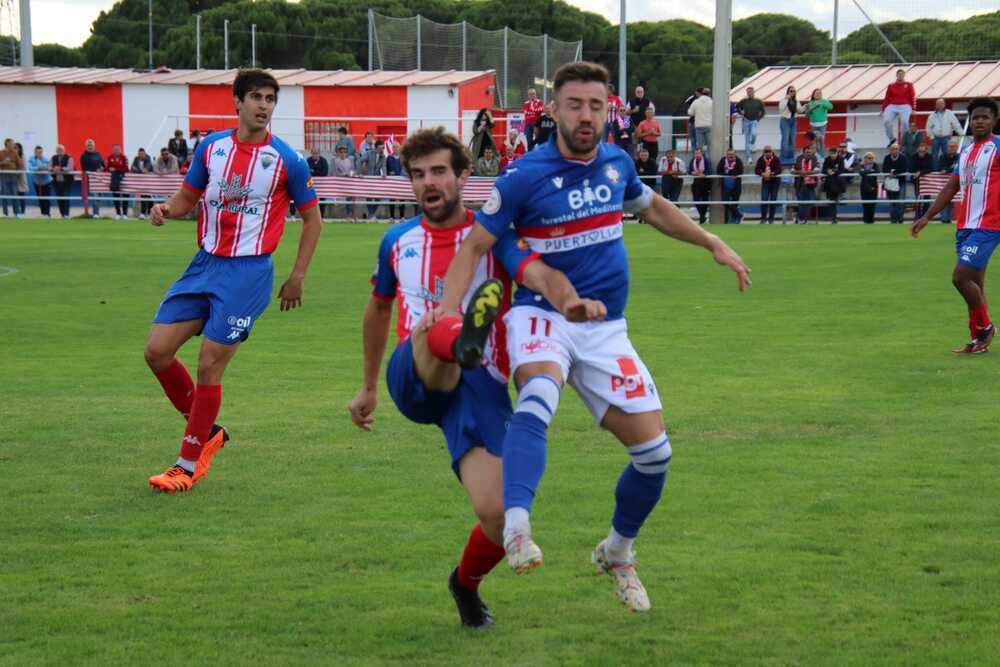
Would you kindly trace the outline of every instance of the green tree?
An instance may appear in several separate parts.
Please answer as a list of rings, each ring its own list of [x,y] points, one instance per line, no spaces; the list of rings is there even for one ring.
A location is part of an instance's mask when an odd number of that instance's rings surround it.
[[[765,13],[755,15],[733,22],[733,53],[755,63],[757,67],[761,68],[781,63],[797,54],[812,52],[830,52],[831,40],[829,34],[816,28],[812,23],[798,17],[781,14]]]

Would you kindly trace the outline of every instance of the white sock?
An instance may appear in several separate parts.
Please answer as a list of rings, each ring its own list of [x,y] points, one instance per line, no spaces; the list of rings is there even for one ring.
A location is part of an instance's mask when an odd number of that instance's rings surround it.
[[[531,530],[530,525],[530,515],[527,509],[518,507],[514,507],[505,511],[505,524],[503,534],[505,546],[515,534],[526,533],[530,535]]]
[[[185,459],[178,457],[175,465],[179,466],[183,468],[187,471],[193,473],[195,469],[197,461],[189,461]]]
[[[613,563],[629,563],[632,559],[632,547],[635,538],[629,538],[621,535],[612,527],[608,537],[605,543],[605,552],[609,561]]]

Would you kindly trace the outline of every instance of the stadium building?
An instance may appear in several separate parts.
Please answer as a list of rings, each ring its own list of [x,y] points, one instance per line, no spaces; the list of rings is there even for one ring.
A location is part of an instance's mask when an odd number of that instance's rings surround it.
[[[0,124],[5,134],[28,146],[41,145],[50,153],[58,142],[64,144],[71,155],[79,156],[87,138],[95,139],[99,151],[106,154],[114,143],[122,144],[125,153],[132,156],[140,146],[155,153],[177,131],[235,128],[231,86],[236,70],[175,70],[137,71],[122,69],[0,67]],[[336,129],[343,124],[357,138],[369,131],[381,136],[402,136],[427,124],[442,125],[455,132],[469,134],[474,116],[481,107],[493,107],[496,82],[494,71],[317,71],[297,70],[270,70],[281,86],[280,100],[272,126],[274,132],[300,150],[315,147],[328,152],[336,141]]]

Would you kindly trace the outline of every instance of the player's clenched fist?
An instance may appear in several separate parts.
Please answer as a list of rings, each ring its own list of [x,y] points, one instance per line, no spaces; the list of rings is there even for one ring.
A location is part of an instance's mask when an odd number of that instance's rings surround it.
[[[166,219],[170,217],[170,207],[165,203],[160,203],[153,206],[150,213],[150,223],[155,226],[162,226]]]

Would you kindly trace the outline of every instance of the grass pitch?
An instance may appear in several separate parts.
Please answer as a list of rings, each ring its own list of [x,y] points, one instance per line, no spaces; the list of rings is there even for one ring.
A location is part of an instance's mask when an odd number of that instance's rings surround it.
[[[628,615],[614,600],[609,579],[595,576],[588,561],[591,548],[608,531],[614,484],[627,457],[568,391],[553,425],[549,466],[532,519],[547,564],[522,578],[500,566],[481,589],[499,619],[494,632],[462,632],[445,583],[474,520],[437,431],[402,419],[383,390],[373,435],[352,426],[344,408],[360,383],[360,318],[382,226],[328,225],[307,281],[304,309],[282,314],[270,307],[226,374],[222,419],[234,435],[207,478],[189,495],[154,495],[144,481],[173,461],[183,427],[142,360],[142,348],[156,304],[194,252],[194,224],[176,221],[159,230],[134,221],[0,221],[0,266],[18,270],[0,278],[0,664],[389,664],[956,665],[992,663],[1000,651],[1000,537],[998,351],[971,359],[948,353],[966,338],[964,306],[949,284],[953,229],[934,225],[916,242],[900,226],[728,227],[717,230],[753,265],[755,285],[739,296],[734,277],[703,253],[635,225],[625,230],[632,260],[631,335],[659,384],[675,454],[665,496],[637,542],[641,573],[654,605],[649,615]],[[295,252],[299,227],[291,224],[276,260],[276,283],[285,279]],[[181,357],[193,368],[197,346],[190,344]]]

